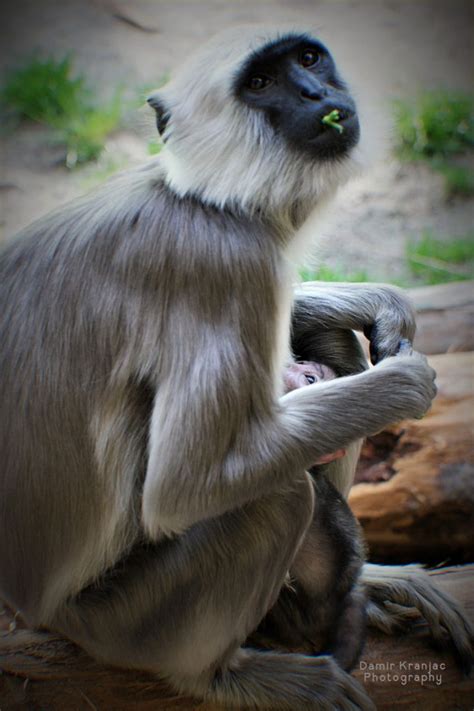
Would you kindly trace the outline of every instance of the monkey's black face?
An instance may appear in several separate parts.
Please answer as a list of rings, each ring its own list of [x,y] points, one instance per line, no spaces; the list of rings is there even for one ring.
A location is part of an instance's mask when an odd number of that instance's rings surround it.
[[[317,159],[330,159],[343,155],[358,142],[360,132],[355,104],[338,73],[329,51],[318,41],[306,35],[292,35],[267,45],[252,55],[236,79],[235,90],[237,97],[250,107],[264,112],[275,131],[284,137],[289,145]]]

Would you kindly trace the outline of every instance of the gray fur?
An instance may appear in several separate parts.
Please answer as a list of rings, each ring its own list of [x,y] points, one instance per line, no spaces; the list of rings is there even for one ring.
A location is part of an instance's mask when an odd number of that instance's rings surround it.
[[[448,645],[452,648],[455,656],[466,673],[470,671],[472,664],[472,641],[474,637],[474,630],[458,602],[435,586],[420,565],[389,566],[366,564],[362,573],[361,580],[369,595],[368,622],[371,626],[388,634],[409,629],[415,621],[419,621],[421,617],[427,622],[432,639],[441,647]]]
[[[324,473],[325,467],[319,466],[312,469],[315,502],[312,520],[290,569],[291,578],[281,591],[277,601],[249,641],[254,644],[271,648],[275,645],[303,650],[312,653],[331,653],[344,669],[350,670],[358,660],[365,638],[366,619],[365,612],[367,601],[364,589],[358,584],[365,554],[360,528],[348,505]]]
[[[346,300],[309,299],[307,307],[324,326],[328,317],[336,328],[372,325],[374,312],[364,306],[375,301],[381,333],[392,333],[383,361],[370,371],[359,360],[349,368],[335,358],[334,369],[345,376],[279,397],[282,368],[289,354],[292,278],[287,258],[296,225],[350,173],[351,158],[332,167],[305,164],[265,138],[268,153],[254,152],[263,128],[258,118],[238,114],[248,140],[242,144],[233,130],[222,121],[228,114],[228,68],[218,78],[210,71],[180,79],[169,94],[174,114],[164,157],[117,177],[95,193],[28,227],[6,250],[1,261],[1,401],[0,595],[32,625],[46,625],[63,633],[106,662],[157,671],[181,689],[232,705],[248,704],[272,709],[370,709],[372,704],[352,679],[328,656],[283,655],[239,648],[276,600],[314,517],[313,483],[305,471],[320,456],[340,448],[399,419],[424,414],[434,394],[433,372],[419,354],[396,355],[395,341],[405,336],[407,318],[384,287],[342,288]],[[332,478],[345,494],[349,472]],[[237,59],[247,54],[252,43],[243,37]],[[211,148],[212,178],[205,164],[204,147]],[[341,354],[354,350],[353,342],[341,339]],[[276,178],[276,199],[269,199],[269,186]],[[217,121],[204,125],[199,118],[212,114]],[[192,96],[178,93],[192,82]],[[226,198],[231,177],[237,187]],[[214,65],[215,45],[206,62]],[[236,171],[236,160],[248,173]]]
[[[383,358],[398,350],[400,340],[413,339],[415,327],[413,307],[401,290],[388,285],[336,284],[307,283],[297,290],[294,310],[293,333],[293,349],[299,359],[320,361],[332,367],[339,376],[363,372],[367,365],[358,340],[351,331],[333,328],[337,325],[367,331],[373,339],[370,349]],[[366,612],[369,625],[388,634],[409,630],[412,625],[422,619],[426,622],[434,642],[443,642],[451,647],[461,667],[468,672],[472,665],[474,631],[470,623],[457,601],[448,594],[441,591],[419,565],[396,566],[364,564],[360,580],[368,597]],[[346,457],[319,468],[346,498],[352,485],[361,442],[351,443]],[[410,352],[403,346],[402,352]]]
[[[230,206],[245,210],[247,214],[266,214],[273,222],[277,219],[286,231],[300,226],[312,210],[320,208],[349,177],[360,171],[364,150],[360,144],[343,159],[322,161],[318,163],[292,150],[270,127],[262,114],[236,102],[232,94],[232,80],[249,56],[257,49],[287,34],[275,28],[248,26],[232,27],[213,38],[176,72],[171,81],[152,96],[168,107],[171,116],[164,134],[165,148],[160,157],[165,167],[167,184],[179,195],[197,195],[204,202],[222,208]]]

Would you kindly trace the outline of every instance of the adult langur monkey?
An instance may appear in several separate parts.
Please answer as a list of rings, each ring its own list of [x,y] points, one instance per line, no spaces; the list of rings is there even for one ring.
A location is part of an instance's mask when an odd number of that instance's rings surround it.
[[[310,599],[327,565],[313,536],[314,487],[306,470],[323,455],[345,448],[349,455],[323,466],[329,479],[344,495],[350,486],[356,440],[400,419],[423,415],[435,394],[434,374],[422,356],[398,346],[414,332],[413,312],[400,292],[383,286],[317,288],[298,296],[294,311],[294,347],[299,358],[324,362],[341,377],[281,395],[283,367],[289,356],[292,274],[288,259],[296,232],[314,207],[326,201],[353,171],[360,130],[355,105],[326,47],[308,34],[281,34],[240,28],[217,39],[193,57],[164,90],[150,98],[167,146],[158,159],[112,180],[99,191],[37,222],[6,250],[1,263],[2,429],[0,520],[0,595],[32,625],[45,625],[72,638],[97,658],[113,664],[155,671],[181,690],[234,706],[280,709],[371,709],[367,695],[330,655],[317,656],[255,649],[243,644],[271,608],[276,611],[288,572]],[[403,606],[384,606],[384,599],[419,609],[439,636],[445,627],[460,656],[469,656],[468,629],[461,612],[419,572],[371,567],[362,575],[368,586],[371,620],[388,628],[406,619]],[[376,366],[368,371],[348,329],[363,329],[370,335]]]

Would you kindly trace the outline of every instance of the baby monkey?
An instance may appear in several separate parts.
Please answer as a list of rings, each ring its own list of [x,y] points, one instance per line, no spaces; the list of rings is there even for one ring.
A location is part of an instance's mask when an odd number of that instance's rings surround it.
[[[336,378],[336,374],[329,366],[312,361],[301,360],[290,363],[286,368],[283,375],[285,388],[286,393],[304,386],[326,380],[332,380]]]
[[[292,362],[286,367],[283,377],[285,394],[292,391],[305,386],[323,381],[333,380],[337,377],[335,373],[329,366],[312,361],[306,361],[302,360]],[[336,451],[320,457],[315,463],[315,465],[325,464],[340,458],[344,456],[346,452],[343,448]]]
[[[332,462],[345,456],[346,450],[341,449],[319,458],[311,469],[315,498],[314,514],[310,529],[296,555],[287,584],[282,591],[276,605],[269,612],[251,641],[266,646],[275,647],[275,642],[281,646],[313,653],[331,653],[345,670],[352,669],[360,656],[365,638],[366,618],[366,597],[358,579],[366,556],[360,527],[346,501],[324,474],[330,470]],[[283,375],[285,392],[338,377],[330,367],[314,361],[299,361],[288,364]]]

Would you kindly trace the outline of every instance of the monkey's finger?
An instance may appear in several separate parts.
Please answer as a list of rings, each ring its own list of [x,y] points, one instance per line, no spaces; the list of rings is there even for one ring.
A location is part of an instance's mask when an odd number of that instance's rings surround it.
[[[372,324],[366,326],[363,330],[366,337],[370,342],[370,357],[371,361],[374,365],[387,358],[396,355],[410,355],[413,351],[412,341],[405,335],[405,330],[389,323],[381,321],[377,321]]]
[[[375,365],[381,360],[379,349],[377,343],[377,327],[375,323],[364,326],[363,332],[365,336],[369,341],[370,343],[369,349],[371,362]]]
[[[400,342],[408,340],[399,338],[400,334],[395,331],[394,333],[385,333],[386,329],[381,328],[381,326],[376,322],[364,328],[364,335],[369,339],[370,343],[369,349],[371,362],[375,365],[385,359],[397,354],[400,347]]]
[[[319,709],[326,711],[376,711],[376,707],[367,694],[363,686],[347,672],[341,668],[332,656],[321,655],[312,658],[315,662],[324,665],[330,673],[331,693],[331,698],[326,698],[318,694],[318,699],[319,703],[313,707]]]
[[[376,711],[376,707],[359,682],[357,681],[347,673],[343,671],[344,677],[344,690],[346,697],[339,700],[337,707],[341,711]]]

